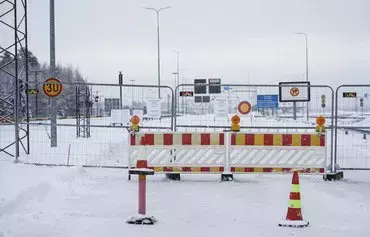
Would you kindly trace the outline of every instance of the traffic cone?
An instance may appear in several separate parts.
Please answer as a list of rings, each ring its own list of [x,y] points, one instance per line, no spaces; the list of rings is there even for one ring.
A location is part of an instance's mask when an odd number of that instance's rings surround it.
[[[286,219],[281,221],[278,226],[289,227],[298,227],[296,228],[306,227],[310,224],[309,223],[308,221],[303,220],[301,209],[300,190],[299,179],[298,172],[294,171],[292,179],[292,187],[289,198],[289,204]]]

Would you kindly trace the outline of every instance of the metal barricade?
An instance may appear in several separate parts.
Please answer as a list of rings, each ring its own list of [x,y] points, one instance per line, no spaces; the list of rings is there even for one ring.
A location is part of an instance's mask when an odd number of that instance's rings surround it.
[[[329,159],[328,165],[332,172],[334,168],[333,156],[333,144],[334,136],[332,123],[334,125],[334,91],[330,86],[324,85],[311,85],[299,86],[309,90],[310,102],[280,102],[279,91],[283,88],[288,88],[292,85],[256,85],[234,84],[221,84],[219,93],[209,93],[209,89],[203,91],[195,89],[200,84],[184,84],[178,86],[175,91],[176,98],[175,107],[176,114],[174,124],[174,131],[191,132],[209,132],[222,131],[230,128],[230,119],[232,115],[239,114],[241,118],[240,126],[242,132],[253,133],[311,133],[315,131],[317,117],[322,116],[326,117],[326,122],[327,152]],[[238,112],[238,106],[244,101],[248,102],[251,108],[249,113],[245,115]],[[274,98],[268,105],[261,103],[261,98],[271,97]],[[207,88],[216,85],[205,84],[201,85]]]
[[[335,123],[336,127],[335,134],[335,158],[336,170],[370,170],[370,146],[368,142],[370,134],[370,85],[340,85],[336,91],[336,98]]]
[[[140,118],[140,130],[145,131],[172,131],[173,126],[172,111],[174,98],[172,88],[165,86],[160,86],[162,98],[158,98],[158,85],[140,85],[89,83],[69,83],[61,78],[63,89],[62,93],[57,97],[57,147],[51,147],[50,120],[50,107],[49,98],[42,93],[42,83],[35,84],[29,83],[28,88],[39,89],[39,94],[29,94],[30,120],[29,124],[30,128],[30,155],[22,154],[21,160],[27,163],[54,165],[71,165],[117,167],[127,167],[128,132],[130,116],[137,114]],[[25,120],[22,124],[26,124]]]
[[[287,173],[297,170],[302,173],[319,174],[325,174],[328,161],[327,158],[327,144],[325,134],[313,133],[263,133],[225,132],[172,132],[168,133],[158,132],[155,133],[145,132],[129,134],[130,146],[128,160],[130,168],[135,167],[138,160],[144,157],[147,159],[148,167],[152,169],[157,173],[175,174],[186,173],[217,173],[221,174],[248,173]]]

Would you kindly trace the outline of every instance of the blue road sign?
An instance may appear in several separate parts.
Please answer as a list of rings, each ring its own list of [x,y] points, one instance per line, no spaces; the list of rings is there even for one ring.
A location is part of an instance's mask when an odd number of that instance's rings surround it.
[[[273,108],[278,109],[278,95],[257,95],[257,108]]]
[[[233,89],[229,86],[224,86],[224,90],[227,91],[225,90],[230,90]]]

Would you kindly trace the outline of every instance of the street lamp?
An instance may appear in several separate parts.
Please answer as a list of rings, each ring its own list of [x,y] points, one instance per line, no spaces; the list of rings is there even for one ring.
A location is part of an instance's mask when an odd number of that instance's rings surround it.
[[[158,93],[159,99],[161,98],[160,93],[160,40],[159,19],[159,15],[160,11],[171,8],[169,5],[168,7],[158,8],[160,9],[144,7],[144,9],[146,9],[151,10],[156,12],[157,20],[157,45],[158,63],[157,67],[158,73]]]
[[[302,35],[305,37],[306,53],[306,79],[307,83],[309,81],[308,76],[308,38],[306,33],[300,32],[298,32],[295,34]],[[307,111],[307,122],[309,119],[309,110],[308,105],[309,107],[309,103],[308,101],[306,107]]]

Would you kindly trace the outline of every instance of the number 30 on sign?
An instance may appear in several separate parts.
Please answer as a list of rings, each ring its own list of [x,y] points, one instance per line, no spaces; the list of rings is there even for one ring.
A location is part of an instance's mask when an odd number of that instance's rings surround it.
[[[54,78],[50,78],[46,80],[43,85],[43,90],[46,95],[50,97],[55,97],[61,94],[63,87],[61,83],[58,79]]]

